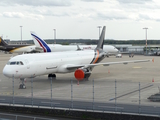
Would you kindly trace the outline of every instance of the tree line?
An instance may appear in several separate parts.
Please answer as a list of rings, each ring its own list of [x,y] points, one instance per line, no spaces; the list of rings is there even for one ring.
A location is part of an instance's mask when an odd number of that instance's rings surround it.
[[[84,39],[55,39],[57,40],[49,39],[44,40],[49,44],[54,44],[56,41],[56,44],[59,44],[68,45],[72,43],[76,43],[74,44],[80,43],[90,45],[90,44],[94,45],[97,44],[98,40]],[[110,45],[115,44],[125,44],[140,45],[146,45],[146,40],[104,40],[104,44],[112,44]],[[150,45],[155,45],[160,44],[160,40],[147,40],[147,44]],[[34,40],[28,40],[24,41],[27,42],[29,44],[34,44],[33,41]]]

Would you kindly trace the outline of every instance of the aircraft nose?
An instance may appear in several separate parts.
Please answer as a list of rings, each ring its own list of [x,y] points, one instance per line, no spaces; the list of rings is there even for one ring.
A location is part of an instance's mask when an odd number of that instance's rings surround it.
[[[12,77],[12,73],[11,73],[10,69],[6,68],[8,67],[6,65],[3,69],[3,75],[5,75],[7,77]]]

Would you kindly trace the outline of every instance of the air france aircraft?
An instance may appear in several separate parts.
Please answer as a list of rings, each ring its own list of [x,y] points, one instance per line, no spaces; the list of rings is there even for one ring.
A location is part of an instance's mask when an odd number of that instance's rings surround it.
[[[36,46],[32,45],[18,45],[17,44],[15,45],[16,44],[12,45],[7,44],[0,36],[0,50],[7,52],[14,53],[27,53],[34,52],[38,52],[38,50],[36,50]]]
[[[27,78],[31,78],[42,75],[48,75],[48,77],[56,77],[55,73],[63,73],[61,74],[67,73],[74,72],[74,77],[78,80],[88,79],[91,74],[92,69],[97,66],[101,65],[106,66],[114,64],[125,64],[129,63],[148,62],[152,60],[138,60],[126,61],[114,62],[98,63],[105,58],[106,52],[103,51],[103,43],[105,35],[105,31],[106,27],[104,26],[96,48],[94,50],[80,51],[75,51],[55,52],[44,53],[32,54],[26,54],[18,55],[10,59],[3,69],[3,74],[7,77],[11,78],[13,77],[17,79],[19,78],[23,82],[20,84],[20,88],[26,88],[24,83],[24,79]]]
[[[69,51],[73,50],[71,51],[75,50],[73,51],[78,50],[94,50],[96,47],[96,45],[77,45],[79,46],[73,45],[68,45],[52,44],[48,44],[34,32],[32,31],[31,30],[31,35],[36,46],[38,48],[42,50],[42,52],[56,52],[65,51]],[[104,44],[103,49],[107,54],[108,52],[107,56],[111,55],[115,55],[118,54],[119,51],[113,46],[109,45],[105,45]]]

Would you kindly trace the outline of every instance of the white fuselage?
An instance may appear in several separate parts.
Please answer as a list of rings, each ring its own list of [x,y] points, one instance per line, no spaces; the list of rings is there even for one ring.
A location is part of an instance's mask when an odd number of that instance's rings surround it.
[[[67,65],[73,65],[90,64],[93,59],[95,55],[95,54],[94,50],[88,50],[86,51],[79,51],[61,52],[43,53],[29,54],[25,54],[16,56],[10,59],[8,63],[6,65],[3,70],[3,74],[8,77],[21,78],[26,78],[33,77],[41,75],[49,74],[54,73],[64,73],[73,72],[75,69],[70,70],[66,69]],[[24,64],[19,64],[22,63]]]
[[[34,45],[30,45],[32,46],[23,46],[25,47],[16,48],[10,51],[12,53],[29,53],[36,50],[36,46]]]
[[[37,48],[41,48],[42,51],[40,52],[52,52],[67,51],[76,51],[77,49],[86,50],[93,50],[98,46],[96,45],[77,45],[79,46],[75,45],[68,45],[52,44],[48,44],[35,33],[36,32],[31,31],[31,35],[33,38],[34,43]],[[103,45],[103,51],[107,53],[109,55],[114,54],[114,55],[118,53],[118,48],[117,50],[114,46],[110,45]]]
[[[53,44],[49,44],[48,43],[49,49],[50,47],[52,52],[67,51],[73,51],[77,50],[77,45],[67,45]],[[109,54],[113,54],[114,55],[118,53],[119,52],[118,49],[113,46],[109,45],[104,45],[103,47],[103,51]],[[94,50],[95,49],[97,45],[79,45],[80,49],[83,50]]]
[[[51,51],[51,52],[55,52],[70,51],[76,51],[77,49],[77,45],[68,45],[52,44],[47,45],[50,47]],[[13,53],[29,53],[35,51],[39,51],[37,50],[35,45],[31,45],[31,46],[22,47],[20,48],[14,49],[9,52]],[[118,53],[118,48],[117,50],[114,46],[108,45],[104,45],[103,48],[104,52],[106,52],[110,55],[114,55]],[[83,50],[94,50],[96,47],[96,45],[79,45],[80,49]]]

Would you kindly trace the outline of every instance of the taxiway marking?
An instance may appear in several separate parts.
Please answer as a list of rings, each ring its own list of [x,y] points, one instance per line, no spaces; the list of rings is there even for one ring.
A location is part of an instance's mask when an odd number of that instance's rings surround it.
[[[135,66],[137,67],[132,67],[136,69],[143,68],[141,67]]]

